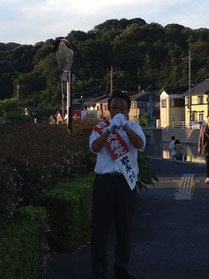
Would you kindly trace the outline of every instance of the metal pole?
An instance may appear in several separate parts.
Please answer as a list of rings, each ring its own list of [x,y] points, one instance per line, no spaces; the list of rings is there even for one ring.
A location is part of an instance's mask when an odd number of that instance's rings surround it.
[[[72,132],[72,72],[73,71],[69,70],[69,81],[67,83],[67,129],[70,131],[68,132]]]
[[[149,106],[150,120],[150,129],[153,129],[153,115],[152,100],[152,96],[149,96]]]
[[[64,83],[65,82],[61,81],[61,87],[62,101],[62,117],[64,121],[64,115],[65,117],[64,112]]]
[[[113,67],[111,64],[111,68],[110,79],[111,83],[110,84],[110,93],[112,96],[113,86]]]
[[[189,74],[188,72],[189,78],[189,126],[191,125],[192,117],[192,103],[191,88],[191,51],[189,51]]]
[[[21,85],[17,84],[17,101],[19,104],[19,90],[20,86]]]

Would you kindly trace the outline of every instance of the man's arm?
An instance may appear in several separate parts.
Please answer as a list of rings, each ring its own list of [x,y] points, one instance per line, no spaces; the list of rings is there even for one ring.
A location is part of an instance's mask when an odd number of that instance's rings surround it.
[[[105,129],[107,130],[100,136],[96,139],[95,140],[92,145],[92,149],[94,152],[98,152],[105,146],[107,139],[110,134],[110,133],[109,129]]]
[[[144,146],[144,142],[142,138],[137,134],[129,127],[128,126],[129,125],[124,126],[123,128],[125,131],[131,143],[134,147],[138,149],[139,148],[143,147]]]

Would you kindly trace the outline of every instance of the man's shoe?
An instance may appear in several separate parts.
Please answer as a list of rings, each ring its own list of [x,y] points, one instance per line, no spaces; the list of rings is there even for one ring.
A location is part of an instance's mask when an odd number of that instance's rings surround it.
[[[115,279],[136,279],[136,277],[128,272],[126,269],[119,268],[115,268]]]

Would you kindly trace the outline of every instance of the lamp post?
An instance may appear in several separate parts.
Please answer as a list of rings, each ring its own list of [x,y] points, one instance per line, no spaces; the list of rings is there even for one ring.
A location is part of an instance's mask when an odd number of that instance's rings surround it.
[[[72,131],[72,74],[78,71],[80,67],[80,54],[76,47],[71,43],[65,39],[61,38],[56,40],[55,44],[55,48],[57,61],[59,65],[63,71],[63,74],[66,74],[67,78],[66,77],[67,87],[67,128],[71,133]]]

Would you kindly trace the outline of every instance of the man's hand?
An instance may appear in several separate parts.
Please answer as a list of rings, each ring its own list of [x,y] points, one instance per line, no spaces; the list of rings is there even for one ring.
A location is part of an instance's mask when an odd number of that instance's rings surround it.
[[[124,114],[120,113],[119,113],[115,115],[113,119],[119,119],[121,124],[119,125],[123,127],[127,125],[128,122],[125,118]]]
[[[110,124],[107,129],[112,133],[115,133],[117,129],[119,129],[121,125],[121,121],[120,118],[118,118],[114,117],[114,118],[110,120]]]

